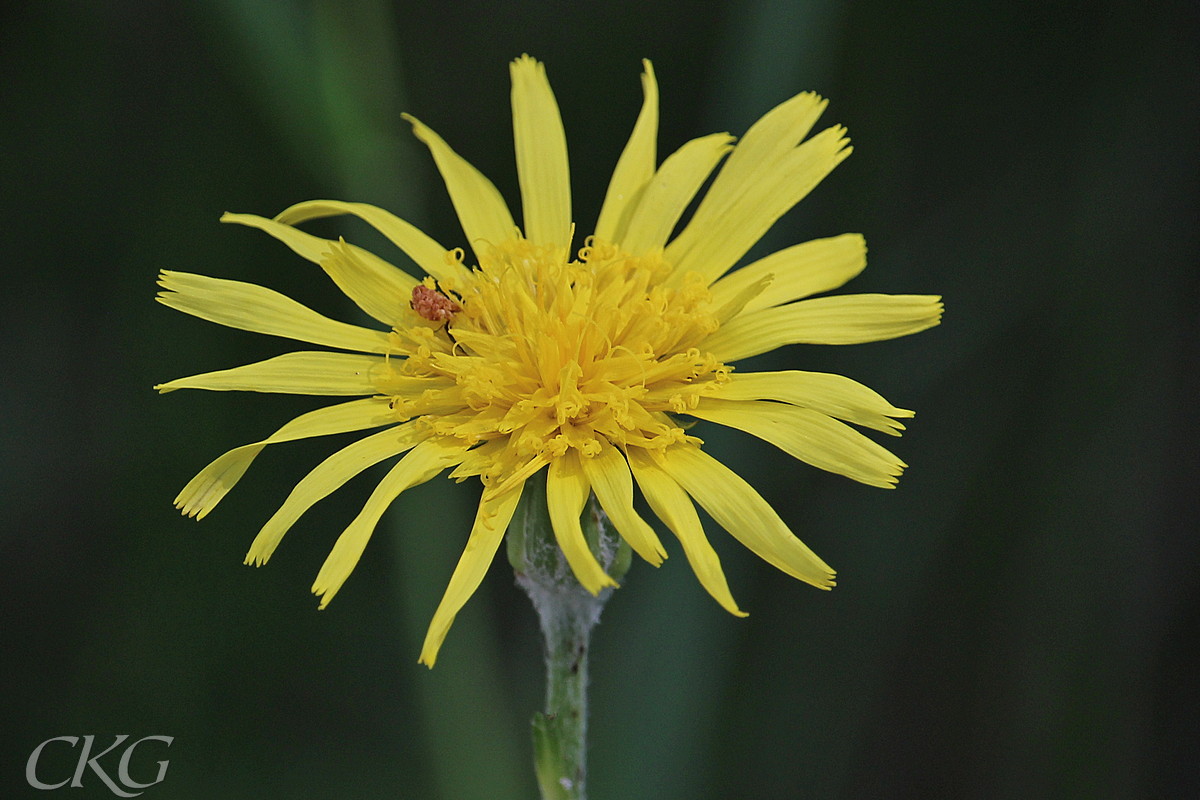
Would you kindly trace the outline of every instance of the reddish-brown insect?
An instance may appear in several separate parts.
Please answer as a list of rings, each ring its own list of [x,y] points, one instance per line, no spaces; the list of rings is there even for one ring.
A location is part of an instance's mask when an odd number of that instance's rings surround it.
[[[462,309],[459,305],[441,292],[428,288],[422,284],[418,284],[412,288],[410,306],[418,315],[425,319],[436,322],[448,322]]]

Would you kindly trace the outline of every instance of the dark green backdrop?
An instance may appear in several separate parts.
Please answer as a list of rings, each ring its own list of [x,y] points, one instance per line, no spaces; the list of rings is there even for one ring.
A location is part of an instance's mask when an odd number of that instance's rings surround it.
[[[501,560],[455,626],[433,672],[416,665],[419,642],[467,533],[474,491],[438,479],[395,505],[337,602],[320,614],[308,588],[331,543],[370,492],[370,475],[323,502],[294,529],[268,568],[240,566],[250,539],[296,481],[334,446],[326,441],[278,446],[204,523],[181,519],[169,501],[192,474],[225,449],[257,439],[313,403],[300,398],[151,392],[152,383],[285,352],[288,343],[203,324],[153,303],[155,271],[167,267],[266,284],[332,315],[356,318],[314,268],[262,234],[216,223],[222,210],[273,214],[295,201],[329,196],[382,204],[451,244],[459,232],[433,167],[398,115],[411,110],[493,178],[515,206],[507,61],[525,51],[545,60],[569,131],[577,220],[590,222],[640,103],[639,58],[653,58],[662,89],[662,152],[713,130],[740,133],[770,106],[806,88],[832,98],[824,122],[848,125],[856,153],[769,234],[767,248],[854,230],[867,235],[871,264],[850,290],[945,294],[944,325],[915,337],[851,348],[786,348],[771,364],[849,373],[919,414],[894,449],[911,466],[895,493],[870,489],[798,464],[745,436],[702,433],[841,574],[832,594],[791,581],[712,529],[747,620],[732,619],[701,591],[678,550],[659,572],[639,563],[607,608],[593,648],[593,798],[1122,798],[1195,796],[1200,791],[1194,641],[1200,633],[1194,409],[1197,359],[1197,31],[1187,3],[715,2],[606,3],[134,2],[23,3],[0,23],[3,287],[0,467],[3,658],[0,757],[4,797],[111,797],[93,774],[82,789],[35,793],[22,777],[31,750],[54,735],[173,735],[168,776],[145,798],[532,798],[526,722],[541,698],[541,663],[534,616]],[[375,244],[359,227],[325,229]]]

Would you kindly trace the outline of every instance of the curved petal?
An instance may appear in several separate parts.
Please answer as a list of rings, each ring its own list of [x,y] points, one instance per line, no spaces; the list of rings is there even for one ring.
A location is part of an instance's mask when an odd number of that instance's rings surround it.
[[[725,215],[763,183],[774,178],[781,160],[786,159],[811,130],[827,106],[829,102],[812,92],[804,92],[790,98],[766,113],[749,128],[697,209],[696,218],[702,227]]]
[[[396,464],[378,484],[362,510],[339,537],[316,577],[311,591],[320,597],[319,608],[324,609],[335,596],[356,565],[379,520],[386,509],[403,491],[427,481],[460,459],[467,446],[457,442],[448,443],[441,439],[430,439],[418,444]]]
[[[155,298],[164,305],[211,322],[239,329],[337,348],[372,353],[386,353],[389,349],[388,333],[332,320],[277,292],[257,285],[187,273],[164,270],[160,273],[159,284],[164,290]]]
[[[938,325],[944,308],[939,296],[910,295],[859,294],[815,298],[741,315],[719,329],[700,345],[722,361],[729,362],[766,352],[787,344],[855,344],[890,339],[919,332]]]
[[[386,400],[370,398],[352,401],[313,411],[294,418],[266,439],[230,450],[210,463],[187,484],[175,498],[174,503],[186,516],[202,520],[237,483],[260,452],[269,444],[378,427],[396,421]]]
[[[796,245],[774,253],[726,275],[711,286],[714,305],[722,306],[753,285],[769,277],[769,284],[744,304],[740,313],[746,313],[790,302],[838,288],[859,274],[866,266],[866,246],[864,238],[858,234],[846,234],[835,237],[815,240]]]
[[[595,596],[605,587],[616,587],[618,583],[606,574],[590,550],[581,527],[580,518],[588,496],[589,485],[575,450],[571,449],[550,463],[547,481],[547,507],[556,539],[567,561],[576,577],[584,588]]]
[[[414,133],[429,149],[442,176],[453,204],[469,243],[478,255],[482,244],[498,244],[514,237],[516,227],[508,208],[496,187],[479,171],[456,153],[431,129],[412,116],[406,114],[402,117],[412,124]]]
[[[425,430],[420,430],[416,425],[409,423],[379,432],[353,443],[327,458],[305,476],[293,489],[283,504],[261,529],[252,544],[245,558],[245,563],[260,566],[268,560],[287,531],[309,508],[370,466],[409,450],[430,434]]]
[[[880,488],[893,488],[905,464],[887,450],[851,427],[824,414],[808,408],[764,401],[736,401],[702,398],[696,408],[687,410],[690,415],[747,432],[778,447],[794,457],[819,468]]]
[[[654,512],[677,537],[694,572],[703,587],[721,606],[734,615],[742,617],[748,616],[737,605],[730,591],[717,554],[706,537],[700,520],[688,495],[671,477],[655,464],[652,458],[642,448],[630,448],[628,454],[629,465],[640,489]]]
[[[678,238],[667,247],[664,258],[675,266],[677,279],[689,272],[697,272],[709,284],[729,269],[769,230],[776,220],[800,201],[851,152],[844,128],[839,126],[827,129],[763,168],[755,171],[755,182],[743,188],[736,200],[721,205],[721,213],[708,215],[697,214]]]
[[[824,590],[834,586],[835,572],[798,539],[765,500],[738,475],[693,445],[679,445],[664,450],[662,465],[664,470],[724,528],[758,556],[787,574]]]
[[[470,273],[460,262],[446,259],[447,249],[415,226],[387,211],[366,203],[318,200],[298,203],[286,209],[275,217],[276,222],[294,225],[310,220],[347,214],[356,216],[375,228],[426,272],[440,282],[448,283],[470,281]]]
[[[187,388],[220,391],[251,391],[273,393],[324,395],[371,395],[379,392],[378,386],[393,369],[384,357],[370,355],[312,351],[290,353],[248,365],[181,378],[153,387],[161,393]]]
[[[493,560],[522,493],[523,483],[507,494],[481,501],[468,541],[428,629],[418,661],[431,668],[435,665],[438,652],[457,614],[477,589]]]
[[[620,452],[612,445],[600,438],[601,448],[597,455],[580,459],[585,476],[602,507],[620,534],[641,557],[655,566],[659,566],[668,555],[652,528],[638,515],[633,506],[633,484],[629,467]]]
[[[685,209],[722,157],[731,150],[733,138],[727,134],[713,134],[688,142],[666,159],[641,192],[625,231],[616,242],[624,251],[636,255],[661,250]]]
[[[572,223],[567,144],[559,110],[546,75],[545,65],[524,54],[511,63],[513,125],[516,162],[521,192],[525,237],[537,245],[553,245],[569,249]]]
[[[839,419],[898,436],[905,426],[894,418],[912,418],[915,412],[895,407],[870,388],[849,378],[835,374],[792,370],[788,371],[757,373],[732,373],[729,380],[715,389],[713,396],[728,400],[773,400],[809,408]]]
[[[684,256],[704,235],[705,231],[729,212],[758,186],[773,179],[778,171],[780,162],[809,132],[827,105],[827,101],[809,91],[788,99],[764,115],[751,126],[733,152],[699,205],[688,226],[672,244],[668,254],[674,259]]]
[[[417,283],[416,279],[370,252],[340,240],[336,242],[311,235],[289,225],[254,215],[225,213],[221,218],[222,222],[239,224],[260,229],[285,244],[299,255],[319,265],[345,294],[368,315],[390,326],[395,325],[402,311],[408,308],[412,290]]]
[[[644,71],[642,78],[644,100],[633,130],[613,172],[594,232],[597,238],[610,242],[617,241],[623,236],[636,201],[654,173],[657,161],[656,144],[658,129],[658,88],[651,62],[643,59]]]

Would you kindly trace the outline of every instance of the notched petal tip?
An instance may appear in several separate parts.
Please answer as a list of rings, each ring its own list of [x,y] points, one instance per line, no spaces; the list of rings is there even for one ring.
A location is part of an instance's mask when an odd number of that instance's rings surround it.
[[[598,596],[604,589],[620,589],[620,584],[605,572],[601,570],[593,582],[593,576],[589,575],[581,576],[578,572],[574,572],[576,578],[585,589],[593,596]]]
[[[179,511],[183,517],[199,521],[202,515],[199,514],[201,509],[196,505],[183,498],[183,492],[173,502],[173,507]]]
[[[836,587],[836,579],[837,571],[823,563],[824,580],[820,580],[815,582],[810,582],[814,587],[825,591],[828,591]]]
[[[430,128],[416,117],[408,112],[401,112],[401,119],[410,124],[414,135],[423,142],[427,142],[430,135],[436,137],[436,133]]]
[[[545,67],[544,63],[531,56],[527,52],[510,62],[510,70],[511,74],[516,75],[519,70],[538,70],[545,71]]]
[[[620,583],[606,574],[607,581],[598,589],[591,594],[598,595],[600,591],[605,588],[618,589],[620,588]]]
[[[329,586],[318,579],[311,588],[311,592],[319,598],[318,609],[320,611],[325,610],[336,594],[340,587]]]

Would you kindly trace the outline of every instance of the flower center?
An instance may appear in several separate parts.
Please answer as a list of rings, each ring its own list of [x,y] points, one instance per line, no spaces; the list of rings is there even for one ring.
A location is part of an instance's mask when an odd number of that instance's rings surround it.
[[[402,419],[437,413],[430,423],[435,433],[482,445],[455,476],[480,475],[486,483],[521,479],[573,447],[588,457],[600,452],[600,436],[619,447],[661,448],[690,438],[669,415],[692,409],[705,389],[728,378],[728,368],[696,346],[718,328],[710,292],[697,279],[668,287],[669,266],[658,256],[629,257],[610,244],[589,240],[572,262],[562,250],[513,239],[488,248],[465,285],[442,285],[435,301],[433,280],[414,291],[414,312],[392,332],[396,355],[404,357],[379,384]],[[427,312],[433,303],[457,311],[452,315]],[[450,257],[461,260],[462,251],[451,251]]]

